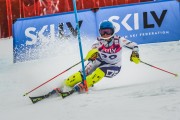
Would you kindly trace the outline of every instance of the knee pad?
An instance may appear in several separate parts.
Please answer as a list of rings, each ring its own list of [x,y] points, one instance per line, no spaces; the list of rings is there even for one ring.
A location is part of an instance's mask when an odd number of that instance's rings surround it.
[[[80,72],[78,72],[74,74],[69,77],[64,81],[65,85],[71,87],[75,87],[73,86],[80,82],[82,82],[82,76]]]
[[[95,83],[99,82],[105,75],[105,73],[99,68],[97,68],[94,72],[86,77],[87,85],[88,87],[92,87]]]

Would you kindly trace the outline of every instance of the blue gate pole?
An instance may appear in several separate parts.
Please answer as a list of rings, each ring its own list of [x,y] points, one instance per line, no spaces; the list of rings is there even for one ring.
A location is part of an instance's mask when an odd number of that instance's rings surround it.
[[[82,66],[83,74],[83,84],[84,84],[86,88],[86,93],[88,90],[86,79],[85,67],[84,62],[83,51],[82,53],[83,50],[82,49],[81,40],[80,31],[78,19],[77,13],[76,0],[71,0],[73,1],[74,11],[76,23],[76,26],[78,34],[78,38],[80,53]]]

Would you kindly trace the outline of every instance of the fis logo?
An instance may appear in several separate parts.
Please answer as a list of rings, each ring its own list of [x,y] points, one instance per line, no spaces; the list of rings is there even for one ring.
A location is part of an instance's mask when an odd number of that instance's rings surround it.
[[[116,22],[113,21],[115,20],[117,21],[121,18],[118,16],[111,16],[108,20],[112,22],[114,23],[112,24],[114,24],[116,28],[115,32],[117,32],[121,30],[121,26],[125,26],[124,27],[127,31],[138,30],[140,29],[140,25],[139,23],[140,21],[143,22],[143,26],[141,26],[145,29],[150,28],[155,28],[155,24],[156,25],[159,27],[161,27],[163,21],[166,15],[167,11],[168,10],[163,10],[161,14],[160,15],[160,16],[157,15],[155,11],[150,11],[150,13],[146,12],[143,12],[142,20],[139,20],[139,13],[129,14],[126,15],[122,20],[121,22],[120,20],[120,24]],[[133,25],[129,25],[128,22],[129,20],[133,20]],[[155,21],[152,23],[150,23],[149,20],[152,19]]]

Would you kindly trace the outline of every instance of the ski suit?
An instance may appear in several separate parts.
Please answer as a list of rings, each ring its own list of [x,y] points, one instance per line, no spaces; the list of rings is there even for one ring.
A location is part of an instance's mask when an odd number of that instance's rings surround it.
[[[100,68],[105,74],[105,77],[111,77],[115,76],[120,72],[122,61],[122,48],[123,46],[136,50],[138,50],[138,47],[136,43],[134,42],[132,42],[122,37],[116,36],[115,36],[110,39],[113,39],[109,42],[108,42],[104,40],[99,37],[97,38],[97,42],[92,45],[92,48],[94,48],[98,49],[98,57],[93,61],[89,61],[89,62],[86,66],[85,71],[86,69],[86,75],[88,75],[92,73],[96,68]]]
[[[97,42],[92,45],[92,49],[98,49],[98,57],[94,60],[90,60],[86,66],[85,67],[86,76],[87,86],[90,87],[92,86],[99,81],[104,77],[108,77],[110,78],[115,76],[119,73],[121,69],[122,55],[122,47],[124,46],[130,48],[134,51],[138,51],[138,47],[136,43],[130,41],[122,37],[117,36],[113,36],[110,41],[110,42],[105,41],[107,40],[102,39],[99,37],[97,38]],[[65,85],[69,87],[73,87],[80,82],[82,82],[83,77],[82,76],[82,70],[79,70],[81,71],[77,72],[66,79],[64,83],[65,83]]]

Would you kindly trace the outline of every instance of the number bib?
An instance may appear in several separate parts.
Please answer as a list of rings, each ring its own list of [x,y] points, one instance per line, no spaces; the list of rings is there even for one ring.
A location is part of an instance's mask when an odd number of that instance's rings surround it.
[[[120,46],[119,39],[115,39],[114,37],[113,42],[113,44],[111,46],[107,47],[103,44],[99,47],[99,51],[100,59],[101,59],[107,63],[113,64],[117,63],[121,61],[122,51],[122,47]]]

